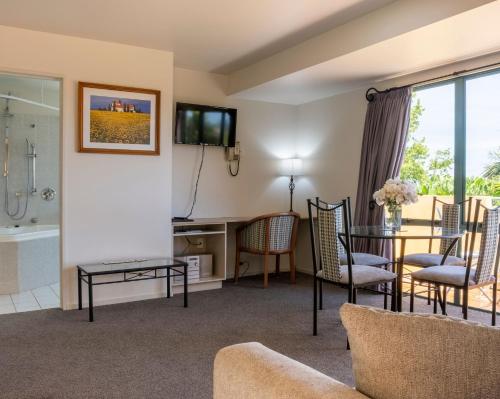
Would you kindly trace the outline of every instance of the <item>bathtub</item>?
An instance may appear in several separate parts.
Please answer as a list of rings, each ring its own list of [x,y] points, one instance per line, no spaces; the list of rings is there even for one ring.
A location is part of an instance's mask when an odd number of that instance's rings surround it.
[[[14,242],[30,240],[49,237],[59,237],[59,225],[42,225],[32,224],[34,225],[20,226],[6,226],[0,227],[0,243],[5,242]]]
[[[59,250],[59,225],[37,225],[7,226],[0,227],[0,294],[10,294],[30,290],[58,282],[60,275]]]

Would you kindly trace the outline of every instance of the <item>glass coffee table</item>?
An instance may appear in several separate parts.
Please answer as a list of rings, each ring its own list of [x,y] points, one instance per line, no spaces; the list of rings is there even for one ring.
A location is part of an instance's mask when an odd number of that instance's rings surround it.
[[[171,298],[171,289],[170,282],[171,278],[179,275],[183,276],[184,300],[184,307],[188,307],[187,271],[188,263],[171,258],[158,258],[156,259],[136,259],[77,265],[78,279],[78,309],[82,311],[82,281],[88,284],[89,318],[89,322],[94,321],[93,312],[93,287],[97,285],[104,285],[117,283],[166,278],[167,280],[167,298]],[[108,281],[95,281],[95,276],[104,276],[117,275],[116,279]]]

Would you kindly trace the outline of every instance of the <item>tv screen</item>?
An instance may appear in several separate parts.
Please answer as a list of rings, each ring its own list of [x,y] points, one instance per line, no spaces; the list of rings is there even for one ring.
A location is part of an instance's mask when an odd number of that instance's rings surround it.
[[[175,144],[193,144],[197,145],[202,144],[217,146],[234,147],[235,143],[237,109],[181,103],[177,103],[176,110]]]

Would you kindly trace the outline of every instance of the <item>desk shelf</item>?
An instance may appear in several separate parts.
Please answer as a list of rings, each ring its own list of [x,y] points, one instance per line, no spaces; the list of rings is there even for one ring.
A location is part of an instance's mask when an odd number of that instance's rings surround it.
[[[221,234],[225,236],[226,232],[225,230],[223,231],[182,231],[174,232],[173,235],[174,237],[193,236],[217,235]]]
[[[213,276],[201,278],[197,281],[188,282],[188,288],[189,292],[221,288],[222,282],[228,277],[226,272],[228,253],[228,237],[232,240],[230,249],[231,267],[233,266],[234,256],[233,244],[236,225],[251,220],[250,216],[240,218],[214,218],[196,219],[190,222],[182,221],[176,221],[172,223],[173,244],[172,253],[174,257],[178,257],[191,255],[212,254],[213,270]],[[203,249],[185,245],[188,237],[203,237],[205,242],[205,246]],[[174,294],[181,293],[183,287],[177,283],[173,283],[172,288]]]
[[[215,282],[220,282],[224,280],[225,280],[225,278],[221,276],[215,275],[214,276],[208,277],[203,277],[196,281],[188,281],[188,285],[192,285],[208,283]],[[173,283],[173,286],[181,286],[184,284],[182,283]]]
[[[213,276],[205,277],[195,281],[188,281],[188,286],[190,291],[195,291],[220,288],[222,287],[222,281],[226,279],[227,236],[227,222],[215,219],[199,219],[192,222],[176,222],[172,224],[173,242],[173,251],[174,257],[178,257],[191,255],[208,254],[212,255]],[[205,248],[197,248],[186,244],[186,237],[204,237]],[[182,288],[180,283],[173,283],[173,292],[175,293]]]

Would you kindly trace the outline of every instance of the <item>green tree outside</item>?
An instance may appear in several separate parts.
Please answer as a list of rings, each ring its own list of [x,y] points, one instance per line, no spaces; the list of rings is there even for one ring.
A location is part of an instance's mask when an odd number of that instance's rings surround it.
[[[421,118],[425,110],[419,99],[415,100],[414,95],[410,116],[410,121],[404,160],[400,174],[400,179],[414,181],[418,186],[418,194],[423,195],[453,195],[454,182],[453,171],[454,159],[450,149],[438,150],[432,155],[424,137],[420,139],[414,136],[419,127]],[[490,161],[481,176],[466,178],[466,191],[468,195],[475,195],[500,197],[500,147],[490,153]]]

